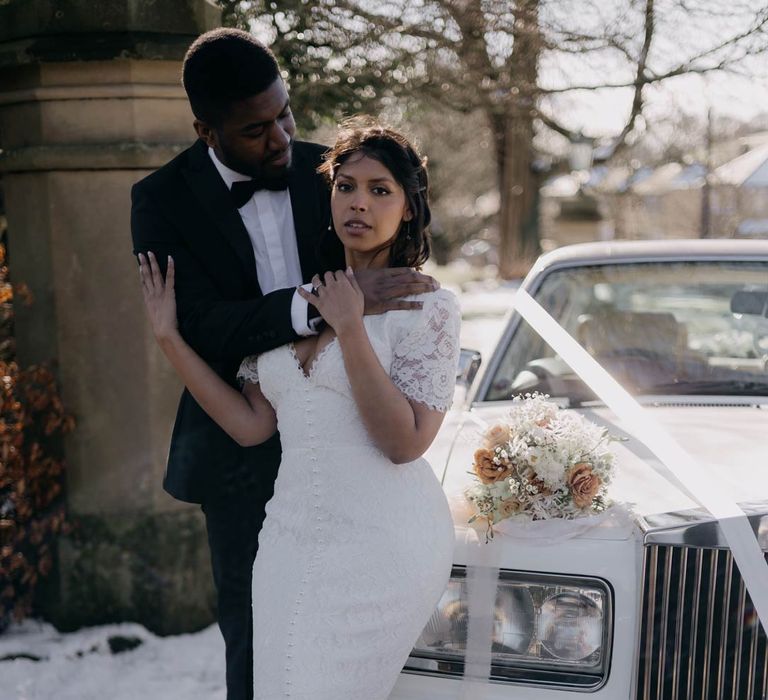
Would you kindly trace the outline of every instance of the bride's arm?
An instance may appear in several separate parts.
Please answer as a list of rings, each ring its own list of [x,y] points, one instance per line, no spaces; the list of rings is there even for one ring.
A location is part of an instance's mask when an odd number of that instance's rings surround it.
[[[363,323],[358,328],[338,337],[354,398],[367,431],[378,448],[392,461],[397,464],[411,462],[424,454],[434,439],[443,421],[445,414],[410,400],[397,388],[388,374],[381,365],[372,347]]]
[[[140,254],[140,271],[145,302],[156,340],[187,388],[200,406],[229,436],[242,446],[252,446],[265,441],[276,431],[276,420],[274,410],[262,393],[258,384],[246,383],[242,394],[233,388],[214,372],[184,340],[178,331],[174,291],[174,261],[169,258],[165,283],[153,254],[149,252],[149,262]]]
[[[318,288],[318,297],[303,293],[304,298],[318,307],[325,321],[334,328],[343,354],[345,367],[359,413],[368,433],[376,446],[392,461],[398,464],[410,462],[424,454],[436,435],[444,418],[445,413],[408,399],[395,384],[376,356],[363,323],[363,297],[350,270],[346,272],[326,273],[325,284]]]

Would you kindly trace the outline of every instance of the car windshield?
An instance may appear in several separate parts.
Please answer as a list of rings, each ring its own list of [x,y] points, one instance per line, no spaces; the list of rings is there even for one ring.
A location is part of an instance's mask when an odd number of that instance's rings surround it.
[[[764,315],[768,304],[768,262],[659,262],[653,263],[599,265],[549,271],[533,297],[627,389],[635,395],[692,395],[768,396],[768,318]],[[519,321],[486,390],[485,401],[507,400],[516,394],[537,391],[568,400],[573,405],[597,398],[526,322]]]

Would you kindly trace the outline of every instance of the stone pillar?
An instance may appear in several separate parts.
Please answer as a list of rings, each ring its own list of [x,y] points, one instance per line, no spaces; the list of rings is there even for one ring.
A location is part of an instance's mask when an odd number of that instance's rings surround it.
[[[155,345],[144,316],[129,226],[130,186],[193,142],[192,116],[180,82],[181,60],[187,47],[198,34],[219,24],[220,12],[209,0],[13,0],[0,4],[0,171],[7,217],[12,280],[29,284],[36,300],[30,308],[17,308],[17,348],[21,365],[57,359],[64,403],[76,415],[77,427],[66,443],[68,506],[78,528],[59,543],[57,569],[43,589],[42,610],[61,629],[125,620],[139,621],[159,634],[195,630],[213,621],[213,593],[204,527],[198,508],[173,501],[161,488],[168,442],[180,387]]]

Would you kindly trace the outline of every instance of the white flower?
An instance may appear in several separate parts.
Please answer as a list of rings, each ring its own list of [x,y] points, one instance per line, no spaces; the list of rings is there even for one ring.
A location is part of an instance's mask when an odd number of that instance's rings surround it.
[[[537,394],[514,398],[506,423],[509,433],[509,440],[494,446],[494,464],[512,469],[510,477],[488,484],[477,484],[466,491],[466,495],[479,513],[495,522],[511,516],[517,519],[575,518],[585,514],[584,509],[576,508],[565,480],[573,465],[580,462],[589,462],[594,473],[601,478],[601,488],[595,498],[590,512],[601,512],[608,504],[605,487],[611,482],[615,458],[608,448],[611,439],[605,429],[590,422],[576,412],[562,410],[545,396]],[[510,498],[515,500],[514,510],[508,507]]]
[[[564,475],[564,468],[567,463],[558,454],[546,451],[536,463],[535,471],[537,475],[545,484],[551,488],[555,488],[562,483]]]

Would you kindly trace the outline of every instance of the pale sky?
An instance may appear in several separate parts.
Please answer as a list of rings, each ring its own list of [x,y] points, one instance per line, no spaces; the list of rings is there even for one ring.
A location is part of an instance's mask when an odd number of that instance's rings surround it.
[[[653,121],[677,112],[705,119],[709,107],[716,116],[748,121],[760,114],[768,114],[768,53],[756,53],[768,47],[765,34],[757,32],[733,45],[728,45],[731,38],[742,35],[766,18],[766,0],[687,0],[685,4],[676,0],[656,0],[657,17],[648,62],[648,71],[663,74],[699,55],[694,65],[700,68],[716,65],[722,60],[734,61],[739,74],[718,72],[682,75],[645,88],[646,117]],[[640,4],[633,5],[625,0],[553,0],[542,4],[545,22],[564,30],[598,36],[607,31],[636,56],[640,51],[644,28]],[[609,48],[580,52],[561,44],[555,29],[553,49],[543,53],[539,68],[541,84],[550,88],[632,82],[636,66],[621,53]],[[632,89],[565,92],[552,106],[558,120],[591,136],[604,136],[618,133],[627,120],[632,100]],[[757,54],[743,59],[747,50]],[[725,46],[713,52],[714,47]]]
[[[710,106],[715,117],[729,117],[739,121],[748,121],[762,114],[768,114],[768,65],[762,78],[749,78],[727,74],[712,74],[705,77],[694,75],[676,77],[662,84],[647,87],[645,94],[647,102],[645,113],[648,120],[660,119],[677,111],[698,116],[704,121]],[[633,93],[628,88],[587,92],[574,92],[559,98],[558,118],[570,128],[582,130],[588,136],[604,136],[618,133],[627,119]]]

